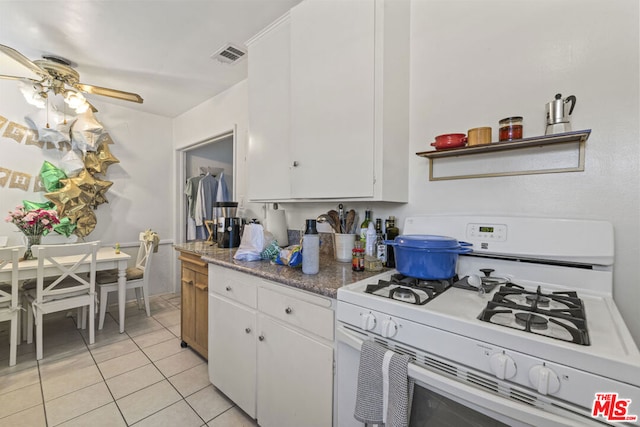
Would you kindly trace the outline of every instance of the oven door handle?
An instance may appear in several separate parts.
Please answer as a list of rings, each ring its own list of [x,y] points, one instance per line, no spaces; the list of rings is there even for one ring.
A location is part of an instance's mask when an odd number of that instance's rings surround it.
[[[483,408],[489,409],[497,414],[501,414],[512,420],[524,420],[531,425],[541,427],[547,426],[552,427],[564,426],[570,427],[598,426],[602,425],[590,419],[565,411],[560,415],[539,409],[533,406],[522,404],[488,392],[477,387],[473,387],[462,382],[426,369],[414,363],[408,363],[408,377],[421,383],[428,388],[453,400],[464,401],[467,406],[474,407],[481,412]],[[336,330],[337,341],[348,345],[359,352],[364,342],[368,337],[364,334],[348,329],[341,325],[337,325]]]

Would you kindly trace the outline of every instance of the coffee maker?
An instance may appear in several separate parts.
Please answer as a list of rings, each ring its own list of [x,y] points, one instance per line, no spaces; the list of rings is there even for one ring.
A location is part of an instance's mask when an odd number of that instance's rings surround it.
[[[238,202],[215,202],[213,207],[215,225],[216,223],[214,238],[220,248],[231,248],[238,247],[240,243],[241,218],[236,217]]]
[[[549,135],[568,132],[572,131],[569,116],[571,115],[576,103],[576,97],[572,95],[562,100],[562,94],[556,94],[554,100],[546,104],[546,128],[545,135]],[[570,107],[567,105],[571,103]]]

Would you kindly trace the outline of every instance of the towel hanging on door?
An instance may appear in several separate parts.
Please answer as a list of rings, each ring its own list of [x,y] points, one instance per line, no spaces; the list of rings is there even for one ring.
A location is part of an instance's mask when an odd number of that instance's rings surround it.
[[[354,417],[358,420],[367,424],[377,424],[389,427],[408,427],[410,411],[414,382],[408,376],[408,364],[410,360],[409,355],[401,355],[386,349],[372,341],[366,341],[362,344],[358,377],[356,401]]]

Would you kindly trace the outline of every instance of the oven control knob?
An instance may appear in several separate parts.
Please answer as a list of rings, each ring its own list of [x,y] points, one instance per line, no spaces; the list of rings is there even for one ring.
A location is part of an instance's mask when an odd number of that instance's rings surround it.
[[[382,322],[381,333],[382,336],[386,338],[390,338],[394,336],[397,332],[398,327],[396,323],[391,319],[387,319]]]
[[[361,315],[361,328],[367,331],[373,330],[375,327],[377,322],[375,316],[371,313],[364,313],[362,314]]]
[[[499,379],[503,380],[511,378],[515,375],[517,370],[516,365],[513,359],[509,356],[503,352],[501,353],[494,353],[490,358],[490,365],[492,373]]]
[[[535,365],[529,372],[529,379],[532,385],[536,388],[538,392],[544,395],[555,393],[560,389],[560,381],[558,375],[552,370],[544,365]]]

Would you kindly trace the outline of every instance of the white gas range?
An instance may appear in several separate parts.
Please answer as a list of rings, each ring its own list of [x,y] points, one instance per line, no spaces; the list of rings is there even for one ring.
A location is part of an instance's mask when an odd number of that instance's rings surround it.
[[[338,352],[338,426],[360,425],[353,418],[359,346],[363,340],[369,339],[397,352],[410,354],[413,360],[409,372],[420,386],[413,400],[412,425],[424,425],[426,418],[435,424],[462,425],[473,418],[474,425],[569,425],[637,423],[636,415],[640,415],[640,353],[612,299],[613,229],[608,222],[517,217],[453,216],[413,216],[406,220],[403,233],[444,235],[472,243],[473,253],[458,256],[457,279],[443,284],[424,284],[430,291],[420,288],[405,292],[405,284],[377,285],[379,280],[390,281],[397,271],[388,272],[338,290],[337,318]],[[388,289],[400,288],[390,299]],[[483,283],[479,276],[490,275]]]

